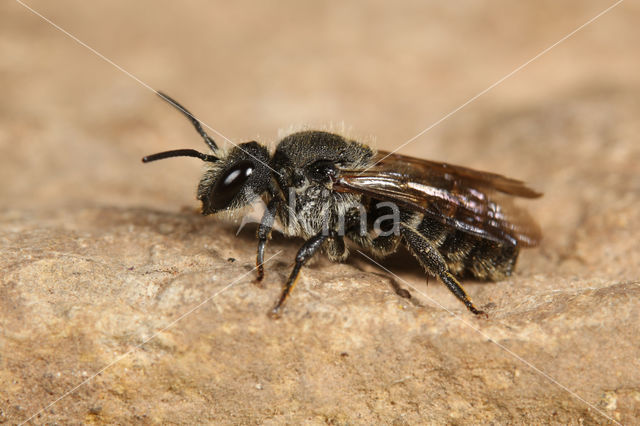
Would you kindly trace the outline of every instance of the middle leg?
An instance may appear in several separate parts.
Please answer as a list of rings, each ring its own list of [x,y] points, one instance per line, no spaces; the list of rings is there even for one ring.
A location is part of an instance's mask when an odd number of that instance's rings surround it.
[[[286,300],[295,286],[299,277],[299,274],[302,267],[322,246],[325,241],[330,238],[339,241],[337,244],[338,246],[342,245],[344,247],[343,237],[331,231],[328,235],[322,232],[306,240],[297,253],[295,265],[289,277],[284,286],[280,297],[274,308],[269,313],[272,318],[280,318],[282,308]]]

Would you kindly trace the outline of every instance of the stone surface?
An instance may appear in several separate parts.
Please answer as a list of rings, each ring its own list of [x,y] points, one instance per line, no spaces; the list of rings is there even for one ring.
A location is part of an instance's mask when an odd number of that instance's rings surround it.
[[[637,43],[639,7],[627,1],[411,144],[402,152],[498,172],[526,180],[546,196],[525,204],[546,234],[540,248],[523,251],[515,276],[498,283],[465,282],[465,288],[490,318],[474,318],[433,278],[427,283],[411,257],[402,252],[383,262],[395,279],[355,252],[345,265],[319,258],[306,267],[280,321],[266,316],[287,276],[300,241],[276,236],[268,247],[264,289],[254,285],[255,226],[249,225],[236,236],[237,223],[199,215],[193,197],[200,167],[194,159],[174,160],[142,166],[140,156],[169,148],[203,147],[188,123],[142,87],[14,2],[0,5],[0,72],[3,97],[0,115],[0,422],[69,423],[439,423],[504,423],[635,424],[640,416],[640,121]],[[392,9],[380,2],[365,10],[340,3],[301,6],[297,3],[158,6],[154,3],[65,3],[55,8],[43,1],[29,4],[152,86],[167,91],[205,121],[237,141],[255,138],[273,144],[279,129],[305,124],[325,126],[344,120],[349,134],[391,150],[610,5],[603,2],[549,2],[532,5],[496,2],[481,10],[470,1],[464,10],[409,2]],[[409,301],[393,291],[393,280],[414,295]]]

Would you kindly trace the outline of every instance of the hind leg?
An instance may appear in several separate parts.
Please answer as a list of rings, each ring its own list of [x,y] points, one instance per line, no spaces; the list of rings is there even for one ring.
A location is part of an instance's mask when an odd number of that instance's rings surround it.
[[[444,258],[436,248],[423,236],[415,230],[402,224],[401,229],[401,234],[408,249],[415,256],[426,271],[434,275],[438,276],[445,285],[458,299],[464,303],[468,310],[477,315],[486,315],[483,311],[478,310],[454,276],[450,273]]]

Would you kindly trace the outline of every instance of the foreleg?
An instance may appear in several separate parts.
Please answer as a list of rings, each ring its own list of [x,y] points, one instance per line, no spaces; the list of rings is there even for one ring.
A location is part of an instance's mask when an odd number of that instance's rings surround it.
[[[272,228],[274,223],[277,206],[280,200],[276,198],[272,198],[269,202],[264,213],[259,227],[257,233],[258,242],[256,266],[257,266],[257,277],[256,279],[258,282],[262,280],[264,276],[264,266],[263,268],[264,255],[266,244],[271,235]]]

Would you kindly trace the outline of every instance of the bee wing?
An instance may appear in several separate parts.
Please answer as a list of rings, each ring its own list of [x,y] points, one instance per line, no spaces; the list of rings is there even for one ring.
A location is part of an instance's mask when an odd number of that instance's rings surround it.
[[[375,168],[389,170],[400,169],[411,175],[421,178],[428,181],[450,183],[457,182],[459,185],[497,190],[503,193],[524,198],[537,198],[543,195],[527,187],[522,181],[493,173],[481,171],[442,162],[437,162],[385,151],[378,151],[373,160]]]
[[[434,162],[393,154],[378,164],[365,171],[351,170],[341,170],[333,185],[334,190],[341,192],[353,192],[383,201],[391,201],[410,210],[422,213],[435,220],[465,232],[487,239],[516,246],[532,247],[537,245],[541,237],[539,228],[527,213],[514,205],[510,196],[533,198],[542,195],[525,186],[522,182],[499,175],[447,164]],[[382,159],[384,153],[377,154]]]

